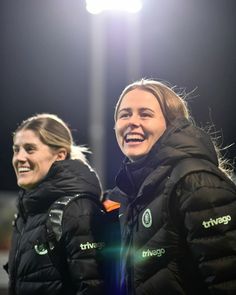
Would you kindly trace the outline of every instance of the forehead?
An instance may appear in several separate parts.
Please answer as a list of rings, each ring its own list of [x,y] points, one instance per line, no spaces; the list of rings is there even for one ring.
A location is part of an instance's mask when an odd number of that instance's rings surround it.
[[[160,106],[159,103],[156,97],[151,93],[147,91],[139,89],[135,89],[125,94],[121,101],[119,108],[119,110],[123,108],[135,108],[133,107],[139,108],[143,108],[147,107],[158,108],[159,110]]]
[[[33,143],[37,144],[38,143],[42,143],[39,137],[34,131],[27,129],[23,130],[21,130],[16,133],[13,139],[14,144],[18,144]]]

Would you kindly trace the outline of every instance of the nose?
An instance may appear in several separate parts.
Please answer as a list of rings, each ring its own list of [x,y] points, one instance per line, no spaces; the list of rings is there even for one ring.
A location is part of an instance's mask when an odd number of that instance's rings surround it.
[[[139,116],[135,115],[134,115],[130,117],[128,122],[126,123],[128,123],[128,127],[129,131],[131,131],[135,129],[139,129],[141,126],[141,121]]]
[[[26,153],[24,149],[19,149],[18,151],[14,153],[13,158],[15,161],[22,162],[26,161]]]
[[[130,117],[127,123],[128,123],[129,126],[133,128],[139,127],[141,125],[141,121],[139,116],[134,114],[131,116]]]

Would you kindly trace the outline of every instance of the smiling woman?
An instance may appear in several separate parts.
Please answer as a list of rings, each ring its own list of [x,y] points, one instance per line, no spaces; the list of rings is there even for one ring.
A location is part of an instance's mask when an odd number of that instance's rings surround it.
[[[139,159],[150,151],[154,143],[159,139],[166,129],[166,122],[159,103],[155,96],[151,93],[138,89],[134,89],[126,94],[121,101],[116,117],[117,118],[115,128],[117,141],[123,153],[132,161]]]
[[[63,160],[67,157],[67,152],[65,148],[56,149],[44,144],[34,132],[34,131],[26,129],[17,132],[14,138],[14,142],[13,149],[14,153],[12,162],[14,167],[17,179],[17,185],[26,190],[34,188],[47,174],[50,168],[55,161]]]
[[[104,268],[104,258],[103,254],[106,247],[103,231],[106,224],[105,215],[100,201],[101,195],[101,186],[98,177],[93,169],[89,166],[84,153],[87,149],[74,145],[71,133],[66,124],[55,115],[47,114],[39,114],[22,122],[15,132],[13,138],[13,157],[12,161],[15,171],[18,185],[21,189],[18,199],[18,212],[15,221],[8,265],[5,267],[9,274],[9,293],[14,295],[37,294],[105,294]],[[57,202],[61,202],[62,198],[71,200],[61,216],[60,238],[52,248],[52,238],[49,234],[48,227],[48,222],[52,207]],[[83,245],[91,245],[94,247],[83,247]]]
[[[196,126],[190,118],[189,112],[184,98],[177,94],[173,89],[158,81],[143,79],[127,86],[121,94],[115,109],[115,131],[118,144],[125,157],[116,179],[116,187],[107,193],[108,198],[121,203],[120,212],[120,219],[122,238],[122,267],[120,283],[122,294],[133,295],[160,295],[173,294],[188,295],[211,294],[232,295],[236,294],[236,275],[235,271],[236,259],[236,238],[235,234],[236,224],[233,218],[236,207],[236,188],[226,171],[222,168],[218,150],[208,134]]]

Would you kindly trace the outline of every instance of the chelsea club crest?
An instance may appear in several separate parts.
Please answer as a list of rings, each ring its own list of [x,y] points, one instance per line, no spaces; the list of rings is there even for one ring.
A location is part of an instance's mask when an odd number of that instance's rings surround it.
[[[147,228],[151,227],[152,223],[152,218],[151,211],[150,209],[146,209],[143,214],[142,217],[142,222],[143,226]]]

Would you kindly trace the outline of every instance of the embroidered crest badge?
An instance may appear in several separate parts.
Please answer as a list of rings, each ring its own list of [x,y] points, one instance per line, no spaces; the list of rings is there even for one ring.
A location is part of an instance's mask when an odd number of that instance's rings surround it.
[[[143,226],[147,228],[151,227],[152,223],[152,218],[151,211],[150,209],[146,209],[143,214],[142,217],[142,222]]]
[[[34,245],[34,248],[37,254],[42,255],[44,255],[48,253],[48,251],[45,245],[44,244],[36,245],[38,244]]]

